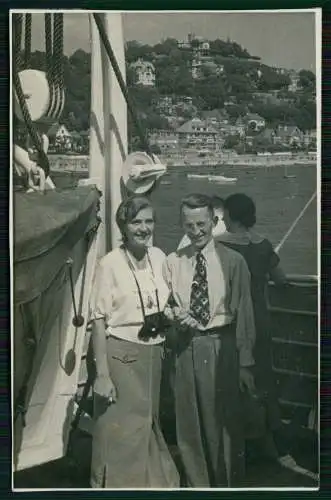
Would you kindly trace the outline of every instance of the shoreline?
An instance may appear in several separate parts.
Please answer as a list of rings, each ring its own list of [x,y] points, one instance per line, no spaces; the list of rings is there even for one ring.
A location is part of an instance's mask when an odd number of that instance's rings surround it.
[[[265,157],[253,156],[237,157],[225,160],[209,159],[200,160],[193,156],[188,164],[188,159],[184,158],[174,160],[174,159],[160,155],[159,160],[166,164],[169,172],[179,168],[187,169],[194,168],[206,169],[213,168],[236,168],[245,169],[254,168],[297,167],[310,167],[317,166],[317,159],[299,156],[290,158],[283,158],[272,156]],[[89,169],[89,157],[86,155],[49,155],[50,169],[55,172],[67,172],[88,173]]]
[[[225,168],[236,168],[244,170],[251,169],[266,169],[280,167],[286,168],[287,167],[317,167],[317,160],[305,159],[289,159],[283,160],[271,158],[261,160],[260,158],[255,161],[238,158],[237,161],[230,160],[221,162],[216,160],[205,163],[200,162],[193,159],[189,164],[182,161],[171,162],[165,158],[161,158],[159,159],[167,165],[167,171],[170,172],[179,168],[185,170],[196,169],[205,170]],[[50,169],[54,172],[59,172],[88,173],[89,169],[89,161],[87,156],[73,157],[74,156],[56,155],[55,158],[50,157]]]

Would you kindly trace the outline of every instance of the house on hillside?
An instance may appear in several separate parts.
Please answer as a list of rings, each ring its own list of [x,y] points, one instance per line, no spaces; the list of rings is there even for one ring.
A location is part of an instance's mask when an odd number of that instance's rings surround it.
[[[212,125],[213,127],[217,128],[222,125],[227,125],[229,122],[229,116],[226,110],[212,109],[214,110],[207,110],[202,112],[201,115],[202,119],[206,120],[208,124]]]
[[[277,74],[286,75],[290,72],[287,69],[283,68],[273,67],[273,68],[276,72]]]
[[[148,61],[144,61],[144,60],[140,58],[135,62],[130,64],[130,68],[134,71],[135,75],[135,84],[139,85],[148,86],[155,86],[156,75],[155,77],[155,68],[152,63]]]
[[[162,153],[169,153],[173,152],[173,153],[177,152],[178,148],[178,135],[171,130],[150,130],[148,134],[150,144],[156,146],[160,149]]]
[[[272,128],[265,128],[259,135],[260,138],[263,139],[271,144],[275,144],[275,138],[277,134],[276,130]]]
[[[222,137],[234,136],[238,136],[242,139],[245,135],[245,126],[239,123],[240,124],[233,124],[229,123],[227,124],[223,124],[219,125],[218,129],[219,133]]]
[[[205,121],[198,118],[194,118],[186,122],[177,129],[176,132],[178,139],[179,146],[184,149],[196,150],[197,151],[203,149],[207,151],[213,151],[217,150],[218,144],[218,134],[217,130]]]
[[[300,78],[299,74],[296,71],[292,70],[294,71],[290,71],[288,75],[290,79],[290,83],[288,87],[288,91],[292,92],[296,92],[301,88],[300,85]]]
[[[158,100],[155,104],[157,110],[158,110],[165,115],[171,115],[173,114],[173,110],[174,104],[172,96],[160,96]]]
[[[303,144],[304,135],[302,131],[298,127],[294,125],[279,125],[276,130],[276,135],[274,139],[275,143],[291,146],[295,145],[300,146]]]
[[[261,129],[265,128],[266,123],[264,118],[257,114],[252,113],[248,113],[243,119],[243,123],[246,127],[247,130],[258,131],[263,130]]]
[[[203,55],[208,55],[210,48],[210,44],[207,39],[203,37],[197,36],[193,33],[189,33],[186,40],[182,40],[177,42],[178,48],[183,49],[188,49],[193,50],[195,54],[199,53]]]
[[[201,58],[197,57],[196,57],[192,59],[191,72],[193,80],[194,79],[198,79],[202,77],[202,64]]]
[[[303,138],[303,143],[307,148],[308,146],[311,147],[316,148],[317,144],[317,136],[316,129],[312,129],[314,130],[308,130],[304,133]]]
[[[54,123],[50,128],[47,133],[49,139],[49,143],[50,147],[54,147],[57,149],[63,149],[68,151],[71,150],[74,142],[72,135],[72,133],[70,133],[65,125],[57,123]]]

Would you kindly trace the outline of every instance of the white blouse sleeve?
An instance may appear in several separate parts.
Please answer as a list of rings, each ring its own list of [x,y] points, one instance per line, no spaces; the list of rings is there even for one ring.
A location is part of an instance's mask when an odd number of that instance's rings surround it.
[[[111,274],[110,270],[106,268],[103,261],[100,261],[97,268],[92,290],[90,302],[90,319],[93,320],[104,319],[107,321],[110,317],[112,309],[112,305],[113,301],[112,297],[112,293]]]

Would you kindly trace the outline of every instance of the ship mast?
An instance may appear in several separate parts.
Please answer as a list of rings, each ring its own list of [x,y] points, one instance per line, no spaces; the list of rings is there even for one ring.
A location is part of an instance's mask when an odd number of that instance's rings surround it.
[[[89,175],[91,181],[95,181],[103,193],[100,210],[102,221],[99,238],[99,258],[120,244],[120,234],[115,221],[116,211],[121,201],[121,167],[127,155],[127,105],[99,34],[93,15],[89,14],[91,37],[91,103],[90,126],[90,152]],[[111,44],[124,80],[125,80],[125,61],[123,31],[121,13],[110,13],[112,14],[100,13],[106,33]]]

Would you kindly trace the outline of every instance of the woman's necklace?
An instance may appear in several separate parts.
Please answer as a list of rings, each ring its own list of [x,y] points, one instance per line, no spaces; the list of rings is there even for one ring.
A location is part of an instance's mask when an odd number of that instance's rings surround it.
[[[134,268],[138,270],[146,269],[147,267],[148,260],[147,257],[147,252],[141,259],[137,259],[130,251],[126,250],[126,252]]]
[[[150,259],[148,252],[147,251],[145,255],[139,262],[126,248],[126,253],[128,258],[132,265],[137,271],[142,270],[147,270],[149,266],[152,278],[153,284],[155,288],[156,302],[149,291],[145,290],[145,298],[144,302],[147,309],[151,309],[155,307],[158,303],[157,292],[156,286],[154,280],[154,274]]]

